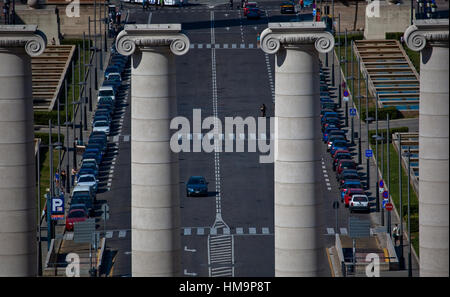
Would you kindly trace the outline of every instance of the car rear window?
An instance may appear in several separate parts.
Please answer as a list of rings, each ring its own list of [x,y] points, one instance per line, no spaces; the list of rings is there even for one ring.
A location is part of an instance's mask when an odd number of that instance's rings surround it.
[[[363,196],[355,196],[357,197],[353,197],[353,201],[360,202],[366,202],[368,201],[367,197]]]
[[[85,212],[81,210],[74,210],[70,212],[69,215],[70,218],[80,218],[85,217]]]
[[[205,181],[203,179],[199,178],[191,178],[189,182],[189,183],[196,184],[205,184]]]
[[[113,96],[114,94],[112,90],[103,90],[99,91],[99,96]]]

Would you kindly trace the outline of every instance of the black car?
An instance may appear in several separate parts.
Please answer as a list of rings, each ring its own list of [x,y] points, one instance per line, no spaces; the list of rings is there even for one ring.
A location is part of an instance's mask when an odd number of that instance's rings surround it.
[[[359,175],[357,170],[355,169],[344,169],[341,173],[336,175],[337,182],[338,181],[339,181],[346,178],[350,178],[350,176],[357,176],[358,179],[359,177]]]

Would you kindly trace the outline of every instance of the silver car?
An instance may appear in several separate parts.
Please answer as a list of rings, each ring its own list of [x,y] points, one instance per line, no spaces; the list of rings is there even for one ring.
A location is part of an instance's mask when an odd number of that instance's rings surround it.
[[[77,183],[78,186],[90,186],[94,193],[97,192],[98,186],[98,181],[94,175],[90,174],[85,174],[87,175],[82,175],[78,178]]]

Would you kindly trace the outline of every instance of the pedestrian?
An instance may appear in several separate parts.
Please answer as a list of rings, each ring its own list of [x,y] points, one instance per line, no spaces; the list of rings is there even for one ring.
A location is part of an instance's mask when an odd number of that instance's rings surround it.
[[[9,5],[6,1],[3,6],[4,22],[6,24],[10,23],[9,22],[8,20],[9,18]]]
[[[301,12],[304,8],[304,0],[300,0],[300,6]]]
[[[56,188],[59,188],[60,184],[59,183],[60,179],[59,172],[57,169],[54,176],[54,180]]]
[[[116,15],[117,23],[118,24],[120,25],[121,23],[121,11],[119,10]]]
[[[67,175],[64,169],[61,172],[61,188],[64,189],[65,189],[67,185],[66,186],[67,179]]]
[[[75,178],[77,174],[77,170],[74,168],[72,168],[71,173],[71,182],[73,186],[75,183]]]
[[[395,224],[395,228],[394,226],[393,230],[392,234],[393,233],[394,243],[395,247],[397,244],[397,240],[399,240],[400,236],[400,232],[398,226],[398,224]]]
[[[262,104],[260,107],[261,117],[265,117],[266,115],[266,108],[265,104]]]

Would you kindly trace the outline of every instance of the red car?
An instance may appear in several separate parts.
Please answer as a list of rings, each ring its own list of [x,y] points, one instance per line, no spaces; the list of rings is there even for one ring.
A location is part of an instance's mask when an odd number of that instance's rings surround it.
[[[66,230],[69,231],[73,231],[73,224],[77,222],[81,222],[85,221],[88,217],[88,215],[84,209],[73,209],[69,211],[69,212],[66,219]]]
[[[349,154],[351,153],[347,150],[336,150],[334,154],[332,156],[333,159],[337,157],[335,156],[340,153],[345,153]]]
[[[255,2],[248,2],[244,4],[244,10],[243,8],[244,16],[247,16],[247,14],[250,8],[257,8],[257,3]]]
[[[345,169],[357,169],[355,162],[350,160],[340,160],[337,166],[337,170],[336,168],[337,174],[339,174]]]
[[[349,188],[345,193],[344,199],[345,207],[349,207],[349,204],[351,199],[354,194],[365,194],[364,190],[360,188]]]

